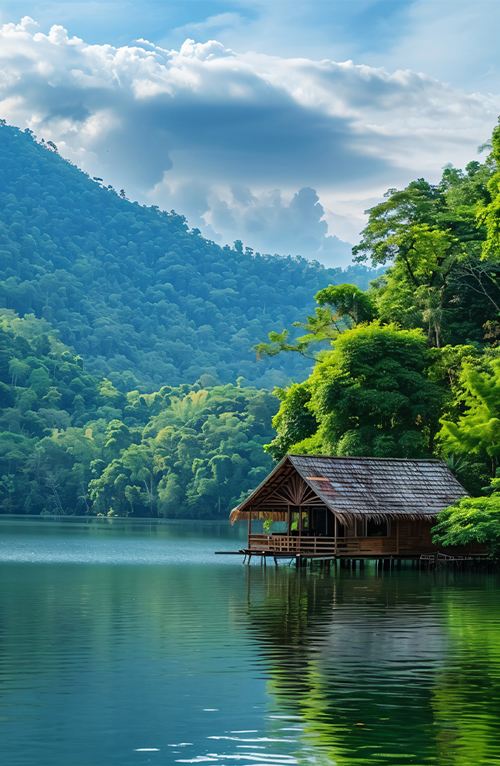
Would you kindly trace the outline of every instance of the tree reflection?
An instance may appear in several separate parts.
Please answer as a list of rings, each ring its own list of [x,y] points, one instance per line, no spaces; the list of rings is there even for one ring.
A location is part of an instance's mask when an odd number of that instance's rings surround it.
[[[500,721],[500,627],[496,609],[497,582],[485,591],[477,589],[489,581],[477,576],[419,573],[408,570],[391,576],[377,577],[371,573],[299,573],[284,568],[266,573],[249,567],[248,627],[259,645],[269,672],[269,690],[279,710],[300,717],[304,730],[304,743],[314,748],[315,757],[341,764],[439,763],[448,766],[497,762],[495,748]]]

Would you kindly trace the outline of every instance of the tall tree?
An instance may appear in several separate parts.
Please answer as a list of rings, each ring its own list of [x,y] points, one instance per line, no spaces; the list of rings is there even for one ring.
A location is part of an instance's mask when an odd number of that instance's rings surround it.
[[[490,161],[481,166],[476,162],[468,164],[466,173],[450,167],[445,168],[441,185],[432,186],[422,179],[411,183],[402,191],[391,189],[387,194],[387,200],[372,209],[360,244],[353,249],[357,262],[371,259],[374,264],[389,266],[386,273],[373,283],[372,297],[378,305],[379,317],[385,321],[395,321],[405,328],[420,327],[426,331],[429,346],[440,347],[448,343],[463,343],[468,337],[482,342],[485,322],[496,319],[500,302],[500,292],[494,270],[480,259],[481,247],[487,228],[476,220],[477,209],[489,198],[488,183],[493,169]]]
[[[500,117],[499,124],[495,127],[492,137],[492,151],[490,156],[494,167],[494,171],[489,180],[487,186],[489,194],[489,200],[484,200],[479,207],[478,214],[478,219],[481,224],[485,225],[487,234],[486,239],[483,245],[483,257],[491,260],[498,264],[500,257]]]
[[[379,457],[419,457],[431,454],[435,435],[439,426],[439,418],[443,397],[442,389],[427,377],[427,368],[430,362],[426,349],[425,337],[420,330],[402,330],[394,325],[382,325],[379,321],[344,331],[336,341],[334,350],[324,355],[317,363],[309,380],[299,387],[292,387],[285,395],[281,394],[281,407],[273,422],[278,431],[278,436],[267,448],[276,459],[287,451],[340,455],[369,455]],[[306,412],[314,417],[318,425],[314,434],[297,443],[290,443],[296,432],[290,426],[289,412],[294,412],[294,421],[298,422],[300,393],[304,401],[302,418],[311,428],[311,421],[305,421]]]
[[[450,419],[443,419],[440,440],[445,451],[460,455],[467,459],[474,456],[488,466],[490,476],[494,476],[500,465],[500,354],[497,349],[479,359],[464,360],[459,381],[459,392],[456,399],[461,412],[455,423]]]

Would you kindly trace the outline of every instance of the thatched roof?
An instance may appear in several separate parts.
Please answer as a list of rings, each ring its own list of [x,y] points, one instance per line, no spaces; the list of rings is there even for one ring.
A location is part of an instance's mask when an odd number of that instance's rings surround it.
[[[389,518],[425,519],[432,518],[467,493],[444,462],[437,460],[419,460],[287,455],[260,486],[244,501],[231,512],[230,521],[246,518],[285,518],[287,505],[327,506],[343,523],[351,518],[363,517],[378,520]]]

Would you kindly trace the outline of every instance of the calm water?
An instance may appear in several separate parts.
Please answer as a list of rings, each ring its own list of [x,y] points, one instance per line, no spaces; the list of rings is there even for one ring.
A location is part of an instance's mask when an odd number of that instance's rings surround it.
[[[240,557],[214,556],[213,551],[239,548],[245,531],[224,525],[176,524],[14,522],[1,520],[0,529],[0,763],[12,766],[98,766],[191,763],[285,766],[299,764],[471,766],[500,763],[500,580],[494,575],[416,572],[410,568],[378,576],[368,567],[364,573],[300,571],[287,567],[242,566]]]

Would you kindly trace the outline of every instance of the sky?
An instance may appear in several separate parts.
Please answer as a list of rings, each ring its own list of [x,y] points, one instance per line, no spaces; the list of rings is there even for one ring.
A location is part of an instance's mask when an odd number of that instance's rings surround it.
[[[364,211],[380,201],[388,187],[401,188],[420,176],[436,184],[446,162],[461,168],[477,157],[477,147],[489,138],[500,113],[500,3],[494,0],[131,0],[2,0],[0,7],[0,118],[56,143],[62,155],[134,199],[186,215],[189,225],[222,245],[238,239],[259,252],[304,255],[329,265],[346,265],[350,259],[350,244],[356,243],[367,218]]]

